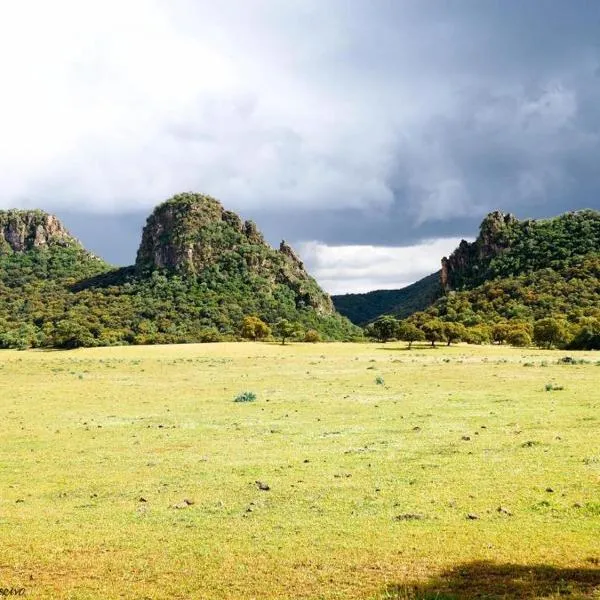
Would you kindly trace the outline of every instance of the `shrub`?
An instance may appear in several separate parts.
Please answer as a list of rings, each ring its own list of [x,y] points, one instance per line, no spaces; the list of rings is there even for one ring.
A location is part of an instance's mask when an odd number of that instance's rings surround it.
[[[213,343],[221,341],[221,336],[218,330],[214,327],[211,327],[200,330],[199,335],[199,339],[201,343]]]
[[[383,377],[379,376],[377,376],[375,380],[375,383],[378,385],[384,385],[385,382],[384,381]]]
[[[255,341],[261,340],[269,336],[271,332],[270,328],[266,323],[256,316],[245,316],[243,322],[241,332],[241,337]]]
[[[512,346],[519,347],[525,347],[530,346],[532,342],[531,337],[526,331],[520,329],[516,329],[509,332],[507,339],[508,343]]]
[[[305,342],[316,343],[320,342],[321,341],[321,337],[319,333],[319,332],[314,329],[310,329],[305,333],[304,340]]]
[[[252,402],[256,400],[256,395],[254,392],[248,391],[246,392],[240,393],[234,400],[234,402]]]

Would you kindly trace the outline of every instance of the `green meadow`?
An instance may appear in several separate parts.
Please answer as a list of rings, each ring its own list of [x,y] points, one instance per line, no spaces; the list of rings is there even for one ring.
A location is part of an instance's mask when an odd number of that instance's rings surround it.
[[[600,354],[468,346],[405,349],[405,344],[314,344],[227,343],[0,353],[0,494],[0,590],[19,590],[27,598],[90,599],[322,599],[401,600],[481,598],[600,598]],[[233,402],[243,392],[254,392],[254,402]]]

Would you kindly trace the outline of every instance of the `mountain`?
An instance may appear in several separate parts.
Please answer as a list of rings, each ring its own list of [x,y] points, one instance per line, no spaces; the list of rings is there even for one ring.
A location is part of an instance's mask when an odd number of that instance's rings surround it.
[[[85,249],[78,240],[71,235],[56,217],[39,210],[24,211],[10,210],[0,212],[0,283],[11,288],[16,288],[36,279],[64,279],[93,276],[110,268],[108,264]]]
[[[454,252],[441,260],[442,269],[407,288],[333,297],[334,302],[339,311],[358,324],[370,323],[385,314],[406,318],[421,326],[429,320],[460,324],[469,328],[468,339],[484,341],[503,335],[493,327],[508,323],[512,329],[527,332],[525,339],[534,333],[534,323],[544,319],[554,319],[563,333],[563,340],[575,340],[585,329],[588,341],[577,347],[596,347],[600,345],[600,211],[582,210],[543,220],[518,220],[515,216],[497,211],[488,214],[482,222],[478,236],[472,244],[463,240]]]
[[[592,210],[582,210],[561,215],[552,219],[519,221],[512,215],[497,211],[489,214],[482,222],[477,240],[470,244],[463,240],[450,257],[442,259],[441,284],[446,291],[472,289],[488,281],[527,274],[549,268],[560,271],[579,263],[583,257],[598,254],[600,250],[600,212]]]
[[[378,290],[366,293],[348,294],[332,296],[333,303],[340,314],[344,315],[354,323],[360,325],[364,325],[383,315],[391,315],[401,318],[405,318],[415,312],[424,310],[443,294],[440,279],[441,272],[439,271],[399,290]]]
[[[478,323],[490,323],[506,320],[518,320],[529,322],[550,317],[566,320],[574,324],[583,318],[600,317],[600,211],[582,210],[561,215],[551,219],[518,221],[514,216],[495,212],[488,215],[481,224],[479,236],[473,243],[462,242],[450,257],[442,259],[441,283],[446,295],[431,306],[430,312],[444,319],[463,322],[467,325]]]
[[[283,241],[277,250],[268,245],[253,221],[243,221],[213,198],[197,194],[180,194],[157,207],[149,217],[143,231],[135,265],[116,269],[87,251],[56,218],[41,211],[0,211],[0,347],[56,346],[66,347],[142,343],[170,343],[232,339],[238,335],[245,316],[254,315],[271,324],[283,319],[299,323],[304,330],[315,329],[326,339],[349,339],[360,334],[359,330],[335,311],[331,299],[307,273],[301,261],[290,246]]]

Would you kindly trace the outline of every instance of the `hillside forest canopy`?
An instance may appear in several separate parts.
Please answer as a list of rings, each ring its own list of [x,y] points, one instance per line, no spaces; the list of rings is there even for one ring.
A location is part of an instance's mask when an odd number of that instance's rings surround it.
[[[307,274],[299,257],[284,241],[278,251],[267,244],[252,221],[244,221],[212,198],[197,194],[181,194],[158,206],[147,220],[135,266],[115,268],[89,252],[53,217],[42,211],[0,211],[0,348],[74,348],[84,346],[202,342],[243,339],[315,341],[376,339],[382,342],[395,339],[431,345],[465,342],[582,349],[600,349],[600,213],[589,209],[541,221],[519,221],[510,215],[491,213],[482,223],[478,237],[471,245],[464,241],[451,256],[442,260],[442,270],[404,289],[333,297],[337,309],[356,323],[339,314],[315,280]]]

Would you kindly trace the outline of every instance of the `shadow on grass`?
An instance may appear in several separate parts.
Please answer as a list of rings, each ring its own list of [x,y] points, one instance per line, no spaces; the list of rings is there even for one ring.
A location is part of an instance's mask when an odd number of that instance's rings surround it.
[[[483,561],[463,564],[443,572],[427,583],[412,586],[388,585],[376,600],[501,600],[560,598],[568,598],[572,600],[594,600],[600,598],[600,568],[559,568],[546,565],[532,565],[498,564]],[[597,559],[590,559],[593,565]]]
[[[393,346],[390,344],[395,344],[399,342],[390,342],[386,343],[380,342],[384,345],[377,348],[377,350],[396,351],[410,351],[433,350],[437,350],[440,348],[447,348],[446,344],[436,344],[436,346],[431,346],[431,344],[413,344],[411,348],[408,347],[408,345],[404,346]]]

